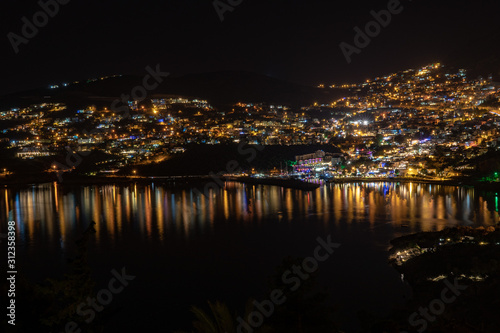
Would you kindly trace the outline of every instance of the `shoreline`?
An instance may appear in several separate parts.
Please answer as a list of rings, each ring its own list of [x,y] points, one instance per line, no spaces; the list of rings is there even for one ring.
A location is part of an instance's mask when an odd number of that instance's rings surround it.
[[[310,191],[315,190],[321,186],[321,185],[298,180],[291,179],[269,178],[262,178],[240,177],[227,177],[224,179],[231,181],[252,185],[266,185],[277,186],[285,188],[297,189],[306,191]]]
[[[437,180],[418,178],[412,178],[399,177],[395,178],[361,178],[335,179],[327,181],[328,184],[360,183],[372,183],[370,182],[379,183],[414,183],[427,184],[449,186],[472,187],[477,189],[496,190],[500,190],[500,182],[494,182],[490,183],[480,182],[469,179],[459,179],[441,180]]]
[[[157,182],[168,183],[174,186],[188,186],[194,183],[214,182],[214,179],[208,175],[176,176],[148,176],[142,177],[138,176],[134,177],[120,176],[76,176],[66,175],[61,183],[55,174],[45,174],[43,175],[29,175],[21,177],[12,176],[0,177],[0,186],[5,186],[13,187],[57,182],[58,184],[81,185],[119,184],[142,183],[148,183]],[[434,180],[429,179],[409,178],[400,177],[396,178],[338,178],[325,181],[323,185],[336,184],[359,183],[416,183],[449,186],[471,187],[481,190],[500,191],[500,183],[495,182],[489,183],[475,181],[468,179]],[[253,185],[268,185],[310,191],[319,188],[321,185],[293,179],[238,177],[224,177],[222,176],[218,178],[223,181],[231,181]]]

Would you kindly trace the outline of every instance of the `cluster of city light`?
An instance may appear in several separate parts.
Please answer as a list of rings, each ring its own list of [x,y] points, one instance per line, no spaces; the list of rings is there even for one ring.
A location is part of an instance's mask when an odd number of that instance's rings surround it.
[[[121,158],[118,166],[147,161],[190,143],[215,144],[247,141],[253,144],[278,145],[333,144],[343,150],[345,161],[320,171],[335,176],[362,176],[366,177],[398,175],[443,177],[456,176],[473,169],[468,161],[499,145],[500,105],[479,105],[485,101],[499,99],[500,91],[490,78],[468,79],[464,70],[452,71],[440,64],[433,64],[416,70],[412,69],[356,84],[346,84],[334,87],[346,93],[341,98],[326,104],[314,103],[295,109],[288,106],[242,101],[226,109],[214,109],[207,100],[176,97],[151,99],[144,105],[133,101],[129,103],[130,113],[125,115],[106,107],[102,108],[91,105],[68,117],[64,103],[45,103],[0,112],[0,120],[15,120],[12,126],[1,131],[8,137],[10,133],[17,139],[8,139],[10,146],[17,150],[19,158],[33,158],[54,154],[70,145],[77,151],[90,151],[98,149]],[[79,123],[90,124],[95,128],[82,132]],[[455,168],[448,165],[450,160],[454,160]],[[322,111],[321,118],[313,111]]]

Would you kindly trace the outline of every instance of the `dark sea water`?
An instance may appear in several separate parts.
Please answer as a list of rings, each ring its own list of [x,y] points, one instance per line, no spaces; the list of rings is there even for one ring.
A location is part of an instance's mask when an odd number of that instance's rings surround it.
[[[472,226],[489,226],[498,223],[498,194],[466,188],[412,183],[361,183],[324,186],[312,192],[267,186],[226,183],[226,188],[211,192],[207,198],[191,188],[169,188],[160,184],[142,185],[102,185],[73,187],[53,184],[33,185],[22,189],[5,187],[0,189],[0,232],[6,232],[7,220],[15,220],[17,227],[17,270],[36,283],[50,277],[59,277],[67,267],[67,259],[76,253],[75,241],[92,220],[96,222],[96,232],[89,243],[89,261],[99,290],[106,287],[113,269],[126,268],[127,273],[136,277],[110,304],[114,311],[105,332],[142,331],[157,329],[167,332],[177,329],[189,329],[193,318],[189,311],[191,305],[206,306],[207,301],[224,300],[233,310],[242,310],[247,299],[252,297],[261,300],[267,298],[267,281],[286,256],[305,257],[312,256],[319,237],[331,235],[332,241],[342,245],[327,260],[319,264],[319,285],[327,286],[331,296],[330,303],[337,308],[339,325],[350,333],[358,329],[357,311],[364,310],[382,316],[404,302],[411,292],[395,270],[387,264],[387,252],[392,238],[420,231],[436,231],[459,225]]]

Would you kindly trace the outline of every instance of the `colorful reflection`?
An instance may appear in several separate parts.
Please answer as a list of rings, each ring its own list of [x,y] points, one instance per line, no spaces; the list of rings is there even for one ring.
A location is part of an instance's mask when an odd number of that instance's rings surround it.
[[[336,185],[326,185],[313,192],[307,192],[270,186],[250,185],[228,182],[224,189],[212,190],[206,196],[193,189],[173,189],[157,184],[145,185],[99,185],[76,187],[66,187],[55,183],[38,185],[23,189],[3,188],[0,192],[0,206],[1,218],[0,231],[4,231],[8,220],[16,220],[18,237],[26,245],[41,237],[62,246],[78,232],[84,229],[91,220],[96,222],[96,241],[114,242],[122,239],[124,233],[134,232],[141,237],[168,241],[169,237],[182,237],[189,238],[194,234],[215,232],[217,224],[234,223],[257,225],[266,221],[291,222],[296,219],[307,219],[313,215],[320,223],[339,225],[344,224],[365,223],[368,227],[389,224],[397,228],[404,227],[410,232],[439,230],[454,225],[486,226],[498,224],[498,193],[478,192],[471,188],[412,183],[403,184],[389,183],[356,183]]]

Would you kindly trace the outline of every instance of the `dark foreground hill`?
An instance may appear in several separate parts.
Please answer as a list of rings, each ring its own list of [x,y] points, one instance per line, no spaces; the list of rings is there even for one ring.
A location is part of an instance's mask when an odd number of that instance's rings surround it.
[[[232,161],[236,161],[237,168],[247,171],[253,168],[257,171],[269,170],[274,168],[286,170],[287,161],[295,161],[295,155],[312,153],[318,150],[322,150],[326,152],[339,152],[339,149],[331,145],[309,145],[287,146],[260,146],[246,145],[239,148],[235,145],[193,145],[188,147],[185,153],[177,155],[170,159],[160,163],[141,166],[137,168],[141,176],[170,176],[193,175],[203,175],[223,173],[229,173],[233,170],[228,170],[228,163]],[[287,167],[291,172],[291,166]]]

